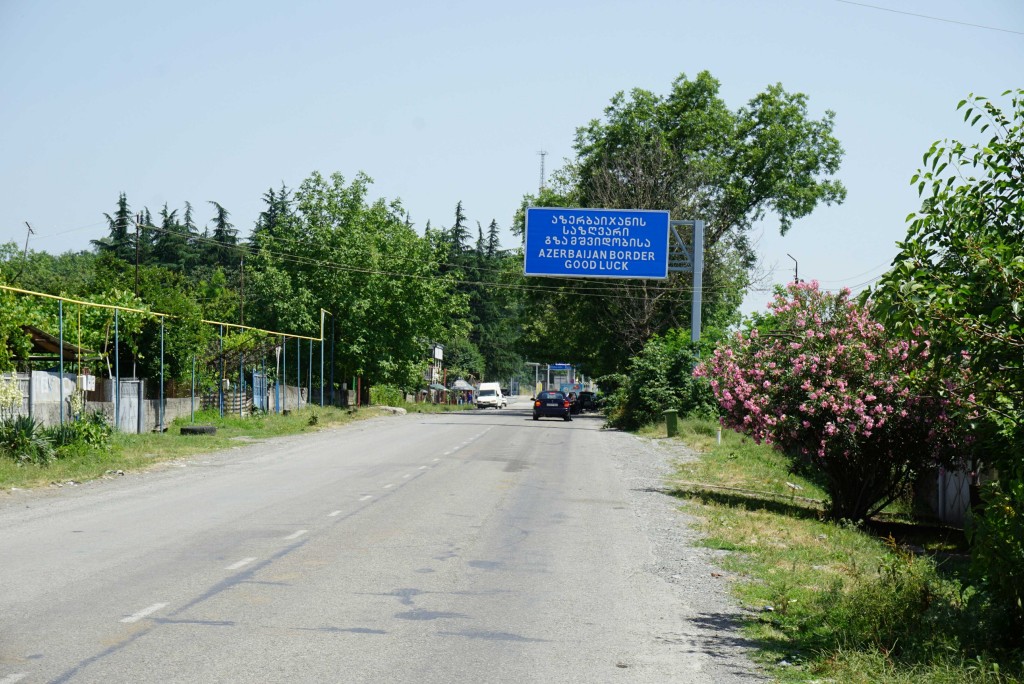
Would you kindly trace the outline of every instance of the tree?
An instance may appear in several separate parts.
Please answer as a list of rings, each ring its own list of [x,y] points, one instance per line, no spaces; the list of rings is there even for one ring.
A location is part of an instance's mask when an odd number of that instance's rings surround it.
[[[783,235],[794,221],[809,214],[820,204],[841,203],[846,189],[834,178],[844,151],[833,134],[834,114],[828,111],[821,119],[810,118],[806,95],[786,92],[779,84],[770,86],[736,111],[730,110],[719,95],[720,84],[706,71],[692,79],[679,75],[666,97],[640,89],[614,95],[603,116],[576,130],[576,159],[554,175],[552,189],[529,201],[540,206],[573,206],[669,210],[673,218],[705,220],[704,322],[723,328],[734,322],[756,257],[746,235],[755,222],[772,212],[779,220]],[[621,370],[652,336],[689,325],[691,276],[675,273],[667,281],[624,281],[568,285],[562,280],[539,281],[559,289],[555,310],[583,320],[549,327],[556,335],[559,329],[585,328],[590,332],[578,351],[596,375]],[[556,337],[545,345],[555,349],[561,341]],[[540,296],[542,309],[553,295]],[[515,230],[523,232],[520,218]]]
[[[882,325],[872,320],[866,307],[852,301],[848,290],[835,295],[820,291],[816,282],[790,284],[785,292],[778,292],[767,314],[756,318],[753,325],[718,347],[710,358],[695,369],[697,377],[707,377],[721,409],[723,424],[774,446],[822,476],[830,499],[828,512],[832,518],[859,521],[872,516],[894,500],[925,466],[957,463],[967,440],[966,427],[960,419],[962,404],[949,389],[964,386],[964,375],[941,377],[936,368],[959,368],[955,359],[935,358],[921,330],[909,340],[889,337]]]
[[[448,238],[451,251],[451,261],[456,262],[469,247],[470,232],[466,222],[466,217],[461,200],[457,204],[455,212],[455,221],[450,230]]]
[[[984,509],[975,510],[972,543],[975,566],[1012,615],[1018,644],[1024,636],[1024,113],[1024,89],[1003,93],[1010,96],[1010,111],[983,97],[972,96],[957,105],[970,125],[991,136],[987,141],[971,145],[950,141],[935,142],[924,156],[924,166],[911,178],[923,199],[921,209],[908,217],[909,229],[891,268],[872,295],[878,315],[891,325],[904,329],[923,326],[942,353],[961,356],[970,366],[975,383],[964,391],[980,410],[976,454],[999,475],[984,488]]]
[[[111,253],[122,260],[134,263],[135,258],[134,231],[134,223],[130,208],[127,202],[126,196],[123,192],[119,194],[117,209],[113,215],[104,214],[108,224],[110,234],[106,237],[91,242],[101,253]]]
[[[371,179],[360,173],[350,184],[338,173],[326,178],[315,172],[294,192],[293,215],[272,232],[262,231],[253,239],[258,251],[253,257],[252,285],[247,284],[247,297],[253,302],[260,327],[319,335],[319,308],[327,309],[338,323],[335,356],[339,376],[364,375],[369,384],[389,384],[410,389],[422,382],[422,371],[428,349],[425,340],[443,340],[465,333],[465,297],[455,291],[454,275],[439,274],[440,251],[427,239],[419,237],[404,221],[405,211],[398,202],[366,201]]]
[[[229,222],[230,214],[223,206],[214,201],[208,202],[215,207],[214,225],[211,237],[215,244],[209,250],[209,263],[231,271],[238,268],[238,260],[241,253],[237,247],[237,229]]]

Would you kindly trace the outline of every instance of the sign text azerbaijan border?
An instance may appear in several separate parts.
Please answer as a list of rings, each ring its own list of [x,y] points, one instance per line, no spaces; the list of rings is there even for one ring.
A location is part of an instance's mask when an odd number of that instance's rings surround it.
[[[524,273],[528,276],[558,276],[620,278],[666,279],[668,275],[669,211],[529,207],[526,212]]]

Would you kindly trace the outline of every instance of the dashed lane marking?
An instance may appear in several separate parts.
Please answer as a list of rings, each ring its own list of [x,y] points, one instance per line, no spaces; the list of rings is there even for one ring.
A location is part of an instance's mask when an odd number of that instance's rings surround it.
[[[285,536],[284,540],[293,540],[307,533],[308,530],[299,530],[286,537]]]
[[[371,495],[364,495],[358,500],[363,501],[365,501],[373,498],[373,496]]]
[[[167,603],[156,603],[132,615],[121,619],[120,622],[125,623],[134,623],[155,612],[160,610],[168,605]]]
[[[329,517],[335,517],[341,514],[342,512],[341,510],[337,510],[328,514]]]
[[[20,681],[29,675],[23,672],[21,673],[14,673],[7,676],[0,680],[0,684],[14,684]]]
[[[246,565],[256,560],[256,557],[249,557],[241,560],[231,565],[226,567],[225,569],[230,571],[237,570]]]

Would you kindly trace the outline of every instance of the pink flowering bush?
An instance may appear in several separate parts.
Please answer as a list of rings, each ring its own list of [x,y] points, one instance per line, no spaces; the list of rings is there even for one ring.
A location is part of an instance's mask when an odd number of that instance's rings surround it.
[[[948,360],[934,358],[919,329],[911,340],[891,340],[865,308],[852,301],[848,290],[835,295],[821,291],[815,282],[790,284],[769,306],[769,313],[756,318],[752,327],[720,345],[709,359],[695,368],[694,375],[707,377],[720,407],[722,424],[752,436],[756,442],[770,444],[819,471],[830,497],[830,517],[857,521],[870,517],[896,498],[920,469],[934,463],[950,464],[960,459],[965,441],[960,406],[949,394],[950,387],[933,380],[935,364],[948,365]]]

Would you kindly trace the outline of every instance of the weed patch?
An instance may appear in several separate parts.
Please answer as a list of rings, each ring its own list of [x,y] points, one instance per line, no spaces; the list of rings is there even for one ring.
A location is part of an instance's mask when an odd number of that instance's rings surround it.
[[[959,530],[918,524],[894,515],[863,525],[825,522],[824,491],[818,483],[788,469],[788,461],[780,454],[729,431],[723,434],[721,446],[708,438],[718,427],[711,422],[681,432],[681,438],[703,453],[699,461],[680,465],[668,486],[700,520],[706,547],[729,551],[721,561],[724,568],[743,578],[732,586],[747,614],[744,629],[760,646],[759,661],[781,682],[829,681],[893,684],[906,682],[1020,684],[1024,670],[1024,654],[999,650],[983,597],[964,581],[964,538]]]

